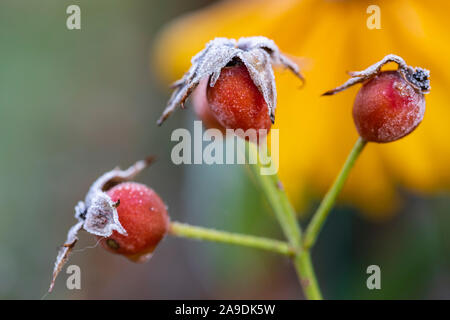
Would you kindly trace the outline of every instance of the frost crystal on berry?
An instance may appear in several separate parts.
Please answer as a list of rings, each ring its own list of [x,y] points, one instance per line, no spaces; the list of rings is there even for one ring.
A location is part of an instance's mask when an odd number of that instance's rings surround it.
[[[158,121],[158,125],[161,125],[179,105],[184,109],[184,103],[203,78],[210,78],[209,85],[213,88],[220,75],[222,68],[234,62],[242,62],[248,70],[252,80],[262,94],[268,107],[268,113],[273,123],[274,122],[276,103],[276,92],[275,79],[272,67],[272,64],[286,67],[302,80],[303,79],[296,64],[281,53],[275,43],[266,37],[258,36],[241,38],[239,40],[223,38],[217,38],[207,43],[206,47],[191,59],[192,66],[184,76],[173,84],[174,91],[162,115]]]
[[[120,183],[132,180],[135,177],[154,160],[150,156],[148,159],[139,161],[124,171],[119,168],[116,168],[100,176],[91,186],[86,196],[84,201],[80,201],[75,208],[75,217],[78,221],[75,225],[71,227],[68,233],[66,241],[61,247],[56,258],[52,279],[49,290],[51,292],[58,274],[67,261],[70,254],[78,239],[77,234],[82,228],[92,234],[103,237],[109,237],[115,229],[120,234],[126,235],[127,233],[120,223],[117,211],[117,207],[120,205],[120,201],[114,202],[105,192]]]
[[[333,95],[346,89],[354,85],[365,81],[379,74],[382,67],[389,62],[395,62],[398,66],[398,70],[404,79],[413,86],[416,91],[423,94],[429,93],[431,88],[429,79],[430,75],[430,71],[418,67],[414,68],[406,64],[402,57],[392,54],[386,55],[382,60],[381,60],[362,71],[350,72],[349,71],[350,79],[342,85],[334,89],[327,91],[322,95]]]

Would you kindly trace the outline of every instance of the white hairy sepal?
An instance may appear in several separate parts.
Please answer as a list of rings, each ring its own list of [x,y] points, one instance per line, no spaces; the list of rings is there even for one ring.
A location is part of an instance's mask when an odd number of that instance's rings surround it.
[[[361,83],[373,77],[381,72],[381,68],[389,62],[395,62],[398,66],[398,70],[402,76],[408,83],[412,85],[415,90],[420,93],[425,94],[429,93],[431,89],[429,77],[430,77],[430,71],[419,67],[412,67],[406,64],[403,58],[394,54],[388,54],[381,60],[361,71],[352,71],[348,74],[352,77],[342,85],[326,92],[322,95],[333,95],[346,89],[358,83]]]
[[[260,36],[240,38],[239,40],[223,38],[216,38],[207,43],[205,48],[192,58],[191,62],[192,66],[185,74],[182,79],[175,82],[172,86],[175,89],[163,113],[157,123],[160,124],[175,110],[178,105],[184,105],[185,101],[192,92],[198,85],[202,79],[209,78],[209,83],[212,88],[220,75],[222,69],[234,60],[238,60],[244,64],[248,70],[252,80],[261,93],[268,107],[267,111],[273,123],[274,122],[277,95],[274,74],[272,64],[283,66],[289,69],[297,76],[303,80],[297,65],[281,53],[273,41],[265,37]]]

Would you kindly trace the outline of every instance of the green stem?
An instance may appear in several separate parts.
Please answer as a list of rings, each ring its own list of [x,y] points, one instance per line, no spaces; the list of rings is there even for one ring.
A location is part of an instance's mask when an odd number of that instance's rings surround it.
[[[301,230],[297,222],[295,211],[288,199],[281,182],[276,174],[274,175],[261,175],[260,171],[261,169],[261,163],[258,161],[257,165],[251,164],[250,167],[258,183],[261,187],[269,202],[286,237],[291,245],[296,249],[300,249],[301,245]],[[248,143],[249,148],[249,152],[252,152],[258,155],[258,151],[257,146],[252,143]],[[258,156],[255,158],[259,159]]]
[[[267,238],[220,231],[201,227],[193,226],[187,224],[176,222],[171,222],[169,234],[180,237],[211,241],[244,246],[265,250],[284,255],[290,256],[294,256],[294,251],[290,245],[285,242]]]
[[[322,299],[320,291],[313,268],[309,252],[302,249],[301,240],[302,238],[300,225],[298,224],[295,211],[286,194],[277,174],[271,175],[261,175],[260,171],[262,164],[258,161],[257,165],[249,165],[253,173],[266,196],[275,214],[286,237],[291,245],[296,251],[293,260],[295,268],[305,295],[309,299],[314,300],[318,300]],[[259,159],[258,147],[252,143],[248,143],[249,152],[253,152],[256,156],[256,159]]]
[[[339,174],[331,187],[323,199],[306,230],[303,243],[303,247],[307,250],[313,246],[324,223],[339,194],[343,187],[355,162],[365,146],[367,142],[361,138],[359,138],[353,148]]]
[[[302,286],[304,292],[306,297],[311,300],[321,300],[322,296],[316,278],[309,251],[308,250],[304,250],[296,255],[294,259],[294,265]]]

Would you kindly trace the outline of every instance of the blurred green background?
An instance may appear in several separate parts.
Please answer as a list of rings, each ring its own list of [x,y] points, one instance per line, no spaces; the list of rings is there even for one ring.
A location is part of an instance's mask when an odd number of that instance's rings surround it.
[[[68,228],[74,223],[73,208],[78,200],[82,200],[90,184],[101,174],[117,165],[124,167],[150,154],[156,154],[159,160],[137,180],[153,187],[167,203],[171,219],[214,228],[282,238],[279,227],[264,199],[242,166],[175,166],[170,162],[171,130],[180,127],[192,128],[193,113],[190,109],[170,119],[170,124],[158,128],[155,124],[170,93],[152,71],[149,63],[152,43],[159,28],[181,13],[204,6],[212,1],[153,0],[39,1],[1,0],[0,8],[0,299],[40,299],[47,291],[58,246],[64,242]],[[384,223],[367,222],[354,208],[338,206],[325,226],[313,255],[318,278],[325,297],[332,299],[450,298],[450,203],[448,194],[425,198],[404,191],[405,204],[394,218]],[[81,239],[69,262],[80,266],[82,274],[82,290],[70,290],[65,287],[66,274],[63,270],[49,299],[194,299],[198,298],[249,299],[296,299],[302,296],[294,271],[287,259],[250,249],[166,237],[147,264],[134,264],[122,257],[110,254],[99,248],[88,248],[97,242],[91,235],[81,232]],[[66,27],[66,7],[71,4],[80,5],[82,13],[82,31],[69,31]],[[366,267],[372,264],[380,265],[382,273],[382,290],[369,291],[366,287]]]

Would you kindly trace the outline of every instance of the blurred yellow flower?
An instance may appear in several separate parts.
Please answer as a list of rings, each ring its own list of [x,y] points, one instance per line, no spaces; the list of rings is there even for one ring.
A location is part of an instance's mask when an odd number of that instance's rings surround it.
[[[234,38],[245,36],[262,35],[273,39],[284,53],[302,58],[300,64],[307,83],[300,91],[298,81],[289,72],[277,71],[278,104],[275,127],[280,128],[280,175],[291,198],[300,208],[307,196],[320,195],[325,192],[338,172],[357,137],[351,114],[352,105],[358,86],[332,97],[320,97],[321,93],[343,83],[348,78],[346,71],[363,69],[390,53],[402,56],[409,65],[431,69],[431,94],[427,95],[427,108],[424,121],[414,133],[397,142],[383,145],[369,144],[352,173],[341,197],[344,201],[357,205],[373,217],[380,218],[387,217],[398,202],[397,190],[400,185],[416,192],[429,193],[448,189],[450,178],[450,38],[450,1],[396,0],[367,1],[363,0],[250,0],[246,1],[223,1],[175,20],[160,33],[155,46],[155,66],[168,82],[178,78],[190,67],[190,58],[203,47],[207,41],[219,36]],[[367,6],[377,4],[381,10],[381,30],[367,28]]]

